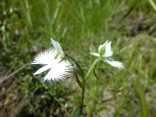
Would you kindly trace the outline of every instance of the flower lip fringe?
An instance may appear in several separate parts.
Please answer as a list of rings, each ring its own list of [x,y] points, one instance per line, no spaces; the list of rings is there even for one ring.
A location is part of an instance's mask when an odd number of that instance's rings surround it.
[[[58,42],[57,42],[52,39],[51,39],[53,47],[54,48],[52,48],[41,53],[36,56],[34,61],[30,64],[40,64],[45,66],[42,67],[33,74],[35,75],[39,74],[47,70],[49,70],[49,71],[45,77],[44,76],[43,81],[51,82],[52,81],[59,81],[68,77],[71,77],[71,72],[73,69],[72,65],[71,64],[68,60],[63,59],[64,57],[64,53],[61,47]]]

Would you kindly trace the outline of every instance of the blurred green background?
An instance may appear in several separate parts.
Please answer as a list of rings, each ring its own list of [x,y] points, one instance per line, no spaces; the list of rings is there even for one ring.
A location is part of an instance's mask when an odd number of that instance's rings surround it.
[[[75,78],[69,78],[59,83],[44,84],[41,79],[46,74],[35,76],[32,74],[40,67],[29,64],[33,61],[36,54],[51,47],[50,39],[51,37],[60,43],[62,47],[68,55],[74,58],[84,71],[85,74],[95,58],[89,55],[90,52],[96,52],[99,45],[104,43],[107,39],[111,41],[115,59],[123,62],[125,66],[125,70],[117,70],[102,62],[98,64],[95,74],[92,74],[87,82],[86,92],[84,101],[85,105],[83,112],[83,116],[103,117],[156,117],[156,32],[156,0],[1,0],[0,3],[0,117],[63,117],[70,116],[77,117],[81,100],[81,89],[77,84]]]

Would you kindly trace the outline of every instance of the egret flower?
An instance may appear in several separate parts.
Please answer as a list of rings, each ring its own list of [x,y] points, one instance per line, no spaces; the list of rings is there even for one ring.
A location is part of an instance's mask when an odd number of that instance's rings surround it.
[[[109,43],[108,39],[104,44],[100,45],[98,49],[98,53],[92,52],[90,54],[97,57],[101,57],[102,60],[107,63],[113,67],[121,69],[124,68],[123,63],[122,63],[118,61],[113,60],[111,57],[113,54],[113,52],[111,48],[111,40]]]
[[[39,74],[47,70],[49,70],[49,71],[45,77],[44,76],[43,81],[47,81],[49,82],[53,80],[54,81],[58,81],[67,77],[70,77],[72,75],[71,72],[73,69],[72,65],[71,64],[68,60],[62,59],[64,57],[64,53],[59,43],[55,41],[52,38],[51,42],[52,41],[53,48],[52,48],[41,53],[36,56],[34,61],[30,64],[40,64],[45,66],[42,67],[33,74],[35,75]]]

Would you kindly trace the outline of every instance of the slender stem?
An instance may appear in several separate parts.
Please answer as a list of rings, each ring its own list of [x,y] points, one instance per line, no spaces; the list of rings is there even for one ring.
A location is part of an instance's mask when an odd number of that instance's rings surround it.
[[[91,66],[86,75],[83,79],[82,88],[82,95],[81,106],[80,115],[82,115],[83,108],[84,102],[85,90],[86,80],[89,76],[93,70],[95,66],[101,58],[100,57],[96,59]]]
[[[101,58],[102,57],[100,57],[96,59],[91,66],[86,75],[84,79],[86,80],[88,78],[95,66]]]
[[[85,82],[86,84],[85,78],[83,78],[82,85],[82,92],[81,105],[80,115],[82,115],[83,108],[84,104],[84,100],[85,88]]]

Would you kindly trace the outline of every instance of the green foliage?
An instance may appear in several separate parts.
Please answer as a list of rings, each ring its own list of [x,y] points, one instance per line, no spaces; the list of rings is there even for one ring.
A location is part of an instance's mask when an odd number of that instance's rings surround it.
[[[103,44],[107,39],[112,41],[113,46],[114,56],[123,62],[126,68],[125,70],[117,70],[108,66],[102,62],[98,63],[86,82],[86,92],[84,96],[84,106],[82,112],[83,116],[115,116],[119,117],[123,116],[130,117],[134,116],[151,117],[156,116],[156,102],[155,98],[156,72],[156,66],[155,62],[156,58],[156,42],[155,38],[156,34],[155,11],[155,6],[156,2],[152,0],[83,0],[79,1],[73,0],[2,0],[0,3],[0,77],[1,98],[0,111],[0,116],[13,116],[11,115],[22,117],[25,115],[28,117],[33,116],[39,117],[62,116],[70,116],[77,117],[81,111],[81,99],[82,101],[81,92],[82,78],[78,76],[73,77],[58,83],[53,83],[47,84],[42,82],[42,75],[37,76],[33,76],[34,71],[39,68],[30,65],[35,55],[40,52],[51,47],[50,38],[51,37],[60,42],[66,53],[74,58],[81,68],[81,69],[85,74],[94,60],[95,59],[88,54],[92,51],[96,52],[99,44]]]

